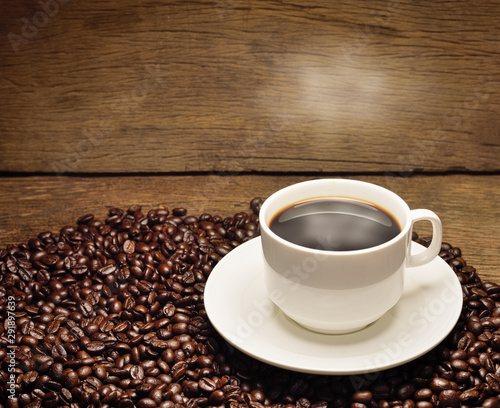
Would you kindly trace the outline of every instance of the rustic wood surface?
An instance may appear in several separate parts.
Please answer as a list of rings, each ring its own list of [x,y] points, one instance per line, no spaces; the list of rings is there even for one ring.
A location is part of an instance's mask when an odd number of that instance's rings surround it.
[[[0,178],[0,206],[3,210],[0,214],[0,247],[26,241],[40,232],[49,230],[55,232],[65,225],[74,224],[79,216],[92,212],[97,218],[104,219],[110,207],[128,208],[131,204],[141,204],[144,210],[161,207],[170,209],[181,206],[187,207],[189,214],[196,215],[206,212],[223,216],[230,216],[240,211],[250,212],[249,203],[253,197],[266,197],[278,189],[290,184],[312,178],[303,176],[225,175],[214,175],[205,176],[95,177],[52,177]],[[476,267],[482,279],[500,282],[500,176],[447,175],[443,176],[423,176],[403,177],[381,176],[349,177],[375,183],[391,189],[404,198],[413,209],[426,208],[434,210],[442,219],[444,230],[444,240],[462,249],[464,260]],[[429,233],[426,224],[416,227],[421,236]]]
[[[0,171],[58,173],[226,171],[296,171],[403,172],[418,169],[426,171],[464,170],[477,171],[499,171],[500,155],[500,45],[498,1],[411,1],[317,0],[299,1],[235,0],[155,1],[105,0],[82,2],[66,0],[0,0],[0,132]]]

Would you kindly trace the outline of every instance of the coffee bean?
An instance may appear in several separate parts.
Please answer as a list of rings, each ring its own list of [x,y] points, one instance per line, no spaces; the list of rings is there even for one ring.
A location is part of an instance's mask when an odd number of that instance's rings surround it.
[[[216,405],[216,406],[223,403],[225,396],[224,397],[224,392],[221,390],[216,390],[212,392],[208,398],[208,403],[212,405]]]
[[[264,199],[259,197],[256,197],[250,201],[250,207],[254,214],[258,214],[262,205],[264,201]]]
[[[172,326],[172,330],[174,334],[175,335],[184,334],[188,332],[188,327],[187,323],[177,323]]]
[[[86,378],[84,382],[84,385],[88,385],[89,388],[95,391],[99,390],[102,386],[102,383],[98,378],[90,376],[91,377]]]
[[[431,389],[427,388],[423,388],[418,390],[414,392],[414,398],[419,401],[422,400],[429,400],[433,394],[433,392]]]
[[[460,401],[465,404],[468,405],[469,403],[473,403],[477,401],[479,399],[480,395],[478,391],[474,389],[469,389],[471,390],[466,390],[461,393],[460,396]]]
[[[44,384],[43,384],[46,389],[54,391],[60,391],[62,387],[62,386],[59,382],[55,381],[48,379],[50,380],[45,381]]]
[[[60,382],[63,377],[64,373],[64,368],[63,364],[59,363],[53,363],[50,368],[50,374],[53,379]]]
[[[496,396],[498,397],[490,397],[484,400],[482,404],[482,407],[485,408],[500,408],[500,397]]]
[[[86,265],[77,265],[71,268],[71,273],[72,275],[80,277],[85,275],[88,274],[89,270],[88,266]]]
[[[77,221],[78,224],[87,224],[94,219],[94,215],[92,214],[87,214],[78,218]]]
[[[458,359],[454,359],[456,360],[452,360],[451,363],[450,363],[454,371],[464,371],[468,370],[468,365],[466,361]],[[467,355],[463,356],[466,357],[466,356]]]
[[[143,366],[133,365],[130,370],[130,374],[131,378],[141,380],[143,380],[145,376],[144,373],[144,369],[141,367]]]
[[[56,392],[52,391],[50,392],[49,392],[44,395],[42,401],[43,407],[52,408],[54,408],[58,406],[59,402],[59,396]]]
[[[432,408],[434,407],[433,403],[432,403],[428,401],[419,401],[417,402],[416,403],[416,407],[419,408]]]
[[[413,395],[415,391],[415,387],[413,384],[409,383],[404,383],[397,387],[396,392],[396,396],[401,400],[406,400],[410,399]]]
[[[372,400],[373,396],[371,392],[369,391],[359,391],[355,393],[354,393],[352,398],[353,398],[354,401],[359,403],[366,404],[370,402]]]
[[[136,246],[135,241],[131,240],[126,240],[123,245],[123,251],[127,254],[131,254],[135,252]]]
[[[34,346],[38,345],[38,340],[42,340],[44,337],[44,332],[36,328],[35,328],[30,331],[30,335],[22,337],[21,343],[30,346],[34,347]]]
[[[58,332],[59,329],[61,324],[60,321],[54,320],[47,326],[46,331],[46,332],[50,334],[54,334]]]
[[[93,312],[93,308],[91,303],[86,300],[82,300],[79,304],[79,310],[82,315],[88,318],[89,317],[91,316]]]
[[[187,369],[187,363],[184,361],[178,361],[172,366],[171,370],[171,374],[174,380],[177,381],[184,377],[186,373]]]
[[[473,344],[475,340],[475,335],[469,331],[465,331],[459,341],[458,340],[457,348],[463,350],[467,350],[471,344]]]
[[[104,223],[89,215],[80,216],[77,226],[62,227],[60,235],[45,232],[28,244],[0,251],[0,297],[16,296],[18,311],[16,337],[18,343],[19,401],[23,407],[32,404],[76,406],[114,406],[125,408],[136,406],[189,407],[218,405],[258,407],[317,408],[331,406],[394,408],[418,408],[472,406],[494,406],[500,404],[493,393],[498,393],[500,369],[500,320],[500,285],[481,281],[475,269],[461,257],[461,250],[444,242],[439,255],[455,269],[464,293],[464,309],[455,329],[442,344],[413,363],[361,378],[359,387],[355,377],[326,377],[287,372],[255,361],[231,348],[214,333],[203,307],[205,281],[219,260],[238,245],[259,234],[258,213],[263,199],[254,199],[251,204],[252,214],[239,213],[226,218],[203,213],[200,217],[186,216],[187,209],[177,207],[171,217],[166,209],[152,210],[144,215],[140,206],[132,206],[126,211],[112,208]],[[0,325],[0,360],[6,359],[8,339],[1,334],[6,330]],[[414,234],[413,238],[426,245],[431,241]],[[7,378],[0,370],[0,383],[6,383]]]
[[[22,378],[23,382],[24,382],[28,385],[34,383],[35,383],[38,378],[38,373],[35,371],[31,371],[24,374],[24,376]]]
[[[486,382],[494,392],[500,393],[500,376],[493,373],[487,373],[485,377]]]
[[[429,386],[434,393],[439,394],[441,391],[451,389],[452,387],[451,383],[447,380],[443,378],[434,378],[431,382]]]
[[[157,407],[157,403],[153,399],[149,398],[143,398],[138,401],[138,407],[141,408],[155,408]]]
[[[54,358],[63,358],[63,359],[67,357],[67,353],[63,345],[61,344],[54,344],[52,347],[51,352],[51,356]]]
[[[186,215],[187,211],[185,208],[181,207],[177,207],[172,210],[172,213],[174,216],[181,217]],[[178,222],[179,225],[182,221],[181,219],[181,222]]]
[[[468,371],[458,371],[455,376],[455,380],[457,383],[464,384],[468,384],[471,382],[472,378],[472,376],[470,372]]]
[[[87,343],[85,347],[85,348],[89,353],[93,354],[100,353],[105,349],[105,345],[104,342],[100,341],[92,341],[88,343]]]
[[[85,379],[91,375],[92,375],[93,372],[91,367],[89,366],[81,366],[83,367],[79,367],[76,372],[77,372],[79,378],[81,379]]]
[[[97,272],[100,276],[105,276],[116,273],[117,269],[116,265],[112,264],[109,264],[99,269]]]
[[[208,378],[203,378],[198,381],[198,386],[200,390],[207,393],[211,393],[216,390],[217,387],[214,381]]]
[[[64,388],[63,387],[60,391],[59,395],[63,403],[69,405],[73,398],[71,393],[68,389]]]
[[[34,322],[30,320],[27,320],[20,324],[20,330],[23,335],[29,335],[31,331],[31,330],[35,328]]]
[[[79,378],[77,374],[74,370],[70,369],[66,369],[63,373],[61,380],[62,384],[67,388],[71,390],[71,389],[75,387],[80,383]]]
[[[442,406],[451,407],[459,407],[460,405],[460,394],[458,391],[450,390],[452,389],[448,389],[440,392],[439,397],[439,401]]]

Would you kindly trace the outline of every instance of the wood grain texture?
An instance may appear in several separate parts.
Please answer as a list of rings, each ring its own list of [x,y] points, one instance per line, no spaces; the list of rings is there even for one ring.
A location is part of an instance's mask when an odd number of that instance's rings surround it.
[[[298,1],[230,0],[160,1],[101,0],[87,3],[67,0],[0,0],[2,11],[0,15],[0,171],[44,172],[60,174],[86,172],[283,171],[385,172],[462,170],[481,171],[500,171],[500,42],[498,1],[408,1],[318,0]]]
[[[253,197],[266,197],[275,191],[290,184],[309,179],[303,176],[217,175],[208,176],[94,177],[53,177],[43,176],[20,178],[0,178],[0,205],[3,210],[0,214],[0,249],[9,244],[23,242],[43,231],[58,232],[63,225],[74,224],[79,216],[93,212],[97,218],[104,219],[110,207],[128,208],[131,204],[141,204],[144,211],[161,206],[170,209],[180,206],[186,207],[191,215],[200,215],[204,212],[225,216],[231,216],[240,211],[250,212],[249,203]],[[352,177],[384,186],[394,191],[406,200],[412,209],[427,208],[435,211],[442,219],[444,231],[444,240],[462,249],[464,259],[476,268],[483,279],[500,283],[500,188],[500,176],[481,176],[451,175],[439,176],[392,177],[388,176]],[[429,235],[429,230],[425,224],[416,226],[422,236]]]

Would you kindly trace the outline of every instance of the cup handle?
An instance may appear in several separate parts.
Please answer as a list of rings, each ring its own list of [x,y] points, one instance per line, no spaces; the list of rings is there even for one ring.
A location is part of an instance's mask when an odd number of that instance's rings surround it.
[[[412,225],[411,228],[412,231],[415,222],[425,220],[430,221],[432,225],[433,231],[432,240],[428,248],[417,254],[413,255],[409,254],[407,258],[407,267],[414,267],[422,265],[431,261],[438,256],[441,249],[442,239],[442,223],[438,216],[432,211],[424,209],[411,210]],[[407,247],[409,252],[411,249],[411,230],[409,236],[410,245]]]

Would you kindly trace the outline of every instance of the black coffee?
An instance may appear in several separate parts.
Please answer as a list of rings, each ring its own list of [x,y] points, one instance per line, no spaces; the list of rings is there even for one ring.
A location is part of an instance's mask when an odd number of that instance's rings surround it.
[[[288,241],[309,248],[333,251],[348,251],[365,249],[385,243],[398,235],[401,231],[400,225],[390,213],[379,207],[367,202],[348,198],[336,198],[332,197],[304,201],[285,208],[276,214],[271,221],[270,228],[275,234]]]

